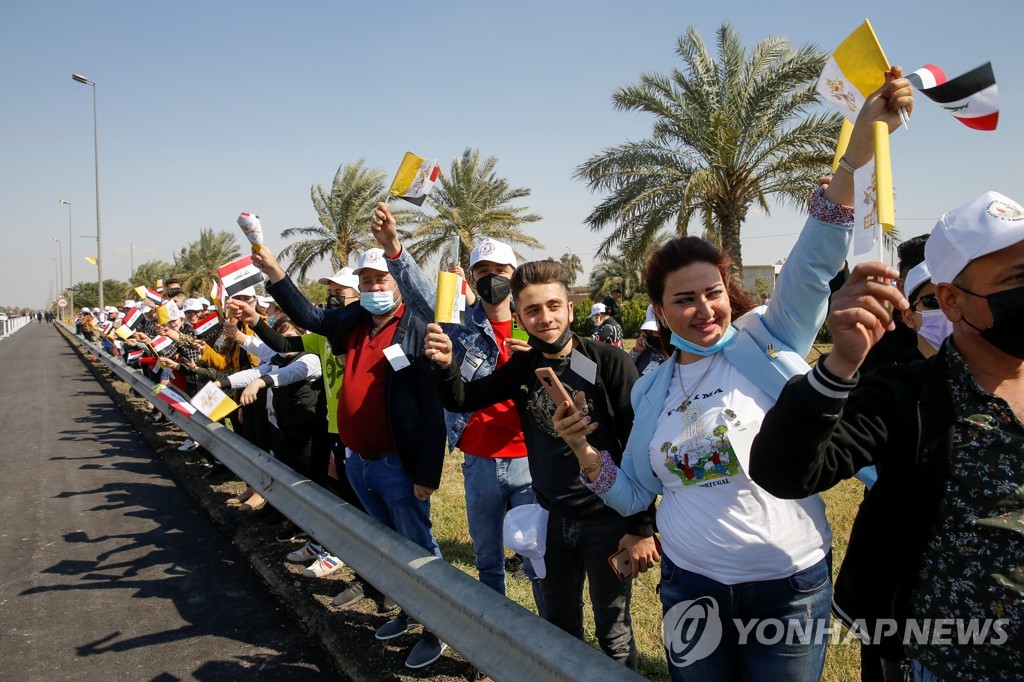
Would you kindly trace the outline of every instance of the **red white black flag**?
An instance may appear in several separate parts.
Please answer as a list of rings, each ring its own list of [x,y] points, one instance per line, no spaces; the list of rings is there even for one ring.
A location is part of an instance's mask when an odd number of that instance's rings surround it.
[[[939,67],[929,64],[908,75],[908,80],[924,95],[939,105],[963,124],[973,129],[989,131],[995,130],[998,122],[998,92],[991,63],[987,63],[947,82],[944,72]]]

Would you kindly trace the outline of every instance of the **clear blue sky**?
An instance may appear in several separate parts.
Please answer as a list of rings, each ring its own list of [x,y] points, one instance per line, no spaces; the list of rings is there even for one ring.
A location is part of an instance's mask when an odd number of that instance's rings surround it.
[[[674,52],[677,37],[694,24],[710,43],[723,18],[733,22],[748,47],[771,33],[831,50],[865,17],[870,18],[891,61],[911,70],[931,61],[952,77],[991,59],[1000,89],[1001,119],[996,133],[971,132],[921,97],[910,129],[893,137],[897,218],[904,237],[928,231],[942,212],[991,188],[1024,199],[1019,152],[1022,138],[1021,58],[1011,27],[1021,26],[1024,10],[1017,2],[933,2],[926,11],[895,3],[706,3],[651,1],[363,3],[343,2],[63,2],[7,0],[0,5],[0,224],[4,261],[0,274],[0,305],[43,306],[50,294],[59,237],[67,274],[68,209],[57,200],[72,202],[75,280],[95,276],[83,255],[94,255],[94,243],[77,235],[96,232],[91,88],[71,81],[73,71],[97,82],[104,276],[125,279],[133,243],[135,264],[158,258],[167,260],[204,227],[237,231],[234,219],[243,209],[261,214],[270,248],[281,249],[280,229],[315,224],[309,187],[329,183],[339,165],[361,158],[392,173],[406,150],[441,159],[443,168],[468,146],[499,157],[498,172],[533,193],[524,203],[544,218],[528,229],[548,247],[534,257],[576,251],[589,269],[600,237],[581,226],[597,199],[571,177],[575,167],[596,151],[647,134],[650,118],[612,110],[610,94],[647,71],[667,72],[680,63]],[[787,255],[803,218],[780,208],[769,217],[753,214],[744,227],[743,258],[750,265],[771,263]]]

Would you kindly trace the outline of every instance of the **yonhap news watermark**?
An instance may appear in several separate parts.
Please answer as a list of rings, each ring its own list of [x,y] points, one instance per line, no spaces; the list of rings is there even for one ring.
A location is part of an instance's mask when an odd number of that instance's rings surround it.
[[[799,645],[820,644],[826,641],[836,644],[877,644],[886,639],[899,636],[904,645],[1000,645],[1009,640],[1007,630],[1009,619],[927,619],[899,621],[894,619],[880,619],[870,623],[857,619],[851,628],[831,619],[766,618],[762,619],[731,619],[740,645],[754,643],[765,645]],[[706,596],[676,604],[666,612],[663,621],[664,641],[670,663],[678,667],[686,667],[712,654],[721,642],[724,629],[716,599]]]

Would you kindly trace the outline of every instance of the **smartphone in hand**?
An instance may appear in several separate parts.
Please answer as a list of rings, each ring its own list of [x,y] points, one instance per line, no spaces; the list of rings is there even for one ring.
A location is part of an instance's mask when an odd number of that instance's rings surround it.
[[[560,381],[553,369],[549,367],[543,367],[535,370],[536,376],[557,407],[564,402],[574,403],[572,399]]]
[[[615,573],[617,578],[621,581],[631,578],[632,574],[631,560],[629,550],[624,548],[611,555],[608,559],[609,564]]]

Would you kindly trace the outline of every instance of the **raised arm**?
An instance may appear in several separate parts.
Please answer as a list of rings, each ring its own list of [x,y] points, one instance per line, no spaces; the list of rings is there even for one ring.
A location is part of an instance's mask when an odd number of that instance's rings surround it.
[[[854,189],[853,174],[840,167],[825,189],[818,189],[812,197],[811,214],[778,279],[775,292],[764,316],[764,324],[773,335],[802,356],[806,356],[827,312],[829,290],[828,283],[836,275],[848,254],[852,233]],[[868,163],[874,155],[874,122],[884,121],[891,132],[900,126],[898,108],[913,109],[913,94],[909,82],[902,75],[901,67],[894,67],[886,75],[886,83],[868,98],[859,115],[844,158],[851,167],[858,168]]]

